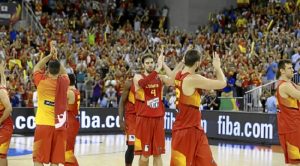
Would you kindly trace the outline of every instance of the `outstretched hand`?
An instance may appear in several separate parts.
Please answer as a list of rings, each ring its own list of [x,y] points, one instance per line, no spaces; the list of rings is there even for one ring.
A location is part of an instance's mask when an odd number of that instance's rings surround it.
[[[219,56],[219,54],[215,52],[213,52],[213,67],[216,69],[220,69],[221,68],[221,64]]]
[[[162,69],[164,61],[164,57],[165,58],[163,54],[160,54],[159,58],[158,56],[157,65],[157,70],[156,71],[158,72]]]
[[[5,60],[1,60],[0,65],[0,72],[4,72],[5,68],[6,65]]]
[[[52,57],[52,59],[57,59],[57,50],[55,46],[55,41],[51,41],[50,44],[50,53]]]

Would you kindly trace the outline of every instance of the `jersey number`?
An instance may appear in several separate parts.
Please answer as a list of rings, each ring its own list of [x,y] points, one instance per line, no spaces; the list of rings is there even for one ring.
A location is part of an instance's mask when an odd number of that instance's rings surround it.
[[[176,105],[180,104],[179,103],[180,93],[180,91],[177,87],[176,90]]]
[[[152,89],[151,92],[152,95],[155,96],[156,96],[156,90],[154,89]]]

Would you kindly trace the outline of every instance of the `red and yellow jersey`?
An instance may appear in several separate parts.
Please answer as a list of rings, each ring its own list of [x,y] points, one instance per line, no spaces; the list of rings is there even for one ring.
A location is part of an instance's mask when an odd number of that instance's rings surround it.
[[[48,77],[45,73],[41,71],[38,71],[34,73],[34,82],[37,87],[38,103],[37,113],[35,118],[37,126],[38,125],[45,125],[54,126],[55,124],[55,114],[54,109],[55,101],[56,89],[57,79],[53,79]]]
[[[79,114],[80,100],[80,92],[76,89],[69,89],[74,93],[75,99],[73,104],[68,104],[68,111],[67,109],[68,116],[68,120],[76,120],[76,118]]]
[[[134,103],[135,105],[135,90],[133,82],[132,82],[129,93],[127,99],[125,107],[125,114],[136,114],[135,108]]]
[[[135,109],[138,116],[149,117],[159,117],[164,116],[165,112],[164,106],[162,100],[162,92],[163,86],[162,82],[158,76],[158,74],[154,79],[150,80],[144,88],[139,88],[141,89],[136,90],[135,97]],[[143,75],[142,75],[144,79],[147,76]]]
[[[11,115],[9,115],[8,118],[3,121],[2,124],[0,124],[1,125],[12,125],[13,123],[13,121]],[[0,116],[1,118],[4,112],[5,108],[2,102],[0,102]],[[8,93],[6,89],[7,88],[1,87],[0,87],[0,91],[1,89],[5,90],[5,91],[7,94],[8,97]]]
[[[278,106],[280,111],[277,113],[278,129],[278,133],[281,134],[294,132],[298,130],[299,130],[300,118],[299,106],[299,102],[298,100],[291,97],[285,98],[281,97],[278,90],[281,85],[287,81],[281,80],[280,81],[279,79],[277,88],[276,97],[278,102]]]
[[[191,96],[187,96],[183,94],[182,85],[183,81],[189,74],[190,73],[186,73],[182,74],[181,72],[178,72],[175,78],[176,98],[176,106],[179,112],[176,117],[176,119],[173,126],[173,130],[177,130],[186,128],[195,127],[199,129],[203,129],[202,128],[200,124],[201,116],[199,109],[201,102],[200,90],[195,90],[195,91]]]

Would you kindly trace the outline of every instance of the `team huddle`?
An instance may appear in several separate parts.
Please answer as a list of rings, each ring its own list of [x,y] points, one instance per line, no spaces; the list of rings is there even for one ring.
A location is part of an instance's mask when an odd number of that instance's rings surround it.
[[[126,166],[132,165],[134,155],[140,155],[139,166],[149,165],[149,157],[153,155],[153,166],[163,166],[161,155],[165,153],[165,140],[164,121],[165,109],[162,101],[163,85],[176,87],[176,107],[178,111],[172,130],[172,151],[170,162],[170,166],[216,166],[206,135],[200,123],[201,115],[199,108],[201,104],[201,90],[223,89],[226,85],[226,80],[221,67],[220,59],[217,54],[213,54],[213,64],[215,71],[216,79],[209,79],[195,73],[201,62],[201,55],[197,50],[190,49],[172,71],[164,62],[164,56],[162,52],[157,59],[157,63],[154,63],[154,57],[150,54],[143,55],[141,60],[144,71],[138,74],[136,73],[132,79],[126,81],[119,105],[120,127],[125,131],[126,135],[128,148],[125,154],[125,160]],[[50,45],[51,50],[49,55],[44,57],[35,65],[33,76],[38,95],[38,107],[35,120],[36,126],[34,137],[33,156],[34,165],[38,166],[49,163],[54,166],[61,164],[68,166],[74,166],[78,165],[74,152],[75,140],[79,130],[79,120],[80,92],[75,88],[76,80],[74,75],[68,74],[57,58],[57,51],[52,41]],[[278,127],[280,142],[284,152],[286,163],[295,164],[300,164],[300,154],[299,147],[300,131],[298,125],[300,121],[299,107],[300,93],[300,86],[293,84],[291,80],[293,73],[291,62],[283,59],[279,64],[278,68],[279,83],[277,89],[277,97],[280,110],[278,114]],[[7,154],[13,130],[13,122],[10,115],[12,109],[6,89],[5,63],[1,61],[0,68],[1,83],[0,90],[0,166],[7,166]],[[166,75],[159,74],[163,68]]]

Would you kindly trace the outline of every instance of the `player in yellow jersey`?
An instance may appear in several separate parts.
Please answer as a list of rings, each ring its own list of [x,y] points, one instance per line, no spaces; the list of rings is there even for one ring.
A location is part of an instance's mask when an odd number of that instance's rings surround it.
[[[57,130],[55,103],[57,97],[56,92],[57,87],[61,83],[57,80],[61,80],[65,84],[69,85],[69,81],[68,76],[64,67],[62,66],[57,58],[57,51],[52,42],[51,44],[51,50],[50,54],[42,59],[35,65],[34,70],[34,82],[37,87],[38,99],[38,107],[36,117],[36,127],[34,136],[33,155],[34,166],[42,166],[44,162],[45,164],[51,163],[51,166],[55,166],[59,164],[59,163],[63,164],[65,162],[66,130]],[[66,114],[59,121],[66,119]],[[48,63],[48,68],[49,69],[45,70],[46,63]],[[65,92],[59,92],[67,95],[67,87]],[[67,103],[58,103],[63,105],[63,104],[67,105]]]

